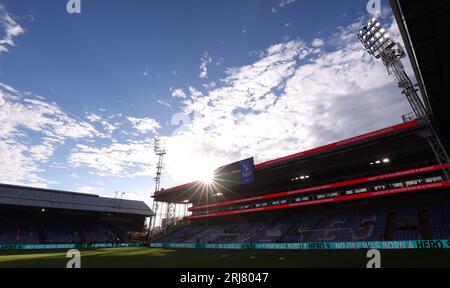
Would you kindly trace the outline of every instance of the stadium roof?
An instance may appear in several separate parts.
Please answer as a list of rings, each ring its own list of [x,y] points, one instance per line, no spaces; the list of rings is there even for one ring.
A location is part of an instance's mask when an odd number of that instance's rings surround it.
[[[450,79],[450,55],[447,43],[450,43],[450,23],[449,19],[450,11],[450,1],[446,0],[418,1],[402,0],[390,0],[392,8],[408,53],[417,80],[426,106],[431,112],[441,138],[448,150],[450,146],[450,131],[447,127],[448,119],[448,105],[445,104],[448,100],[448,79]]]
[[[28,187],[4,184],[0,184],[0,205],[6,205],[32,207],[38,208],[71,210],[108,213],[117,213],[144,216],[154,216],[153,212],[143,201],[137,201],[121,199],[117,199],[101,197],[97,195],[71,192]]]
[[[275,183],[284,183],[292,177],[299,176],[299,170],[312,176],[308,183],[320,182],[332,177],[337,171],[354,170],[358,173],[363,170],[368,170],[368,163],[386,156],[399,161],[409,161],[413,158],[418,161],[433,159],[433,154],[424,136],[427,130],[420,121],[414,120],[341,141],[258,164],[255,165],[255,183],[242,185],[238,182],[229,181],[230,178],[239,179],[239,171],[233,171],[237,176],[226,178],[229,180],[219,182],[218,188],[225,198],[230,199],[255,196],[261,193],[262,188],[266,188]],[[158,201],[180,203],[184,202],[199,203],[207,196],[201,194],[202,182],[193,182],[161,191],[154,198]]]

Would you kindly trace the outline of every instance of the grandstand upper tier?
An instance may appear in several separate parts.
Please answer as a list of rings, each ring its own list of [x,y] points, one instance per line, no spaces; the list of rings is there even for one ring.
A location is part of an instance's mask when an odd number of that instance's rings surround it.
[[[441,166],[437,161],[427,141],[430,131],[420,120],[413,120],[341,141],[273,160],[253,165],[254,181],[242,183],[241,161],[218,168],[215,172],[214,182],[210,184],[194,182],[163,190],[154,196],[156,201],[175,203],[191,203],[191,215],[186,218],[188,220],[268,211],[346,201],[389,197],[388,195],[422,192],[430,189],[437,190],[450,185],[443,177]]]
[[[66,210],[83,211],[103,213],[110,213],[127,214],[147,217],[155,215],[144,202],[140,201],[101,197],[98,195],[47,189],[4,184],[0,184],[0,206],[18,206],[43,209],[51,209]]]

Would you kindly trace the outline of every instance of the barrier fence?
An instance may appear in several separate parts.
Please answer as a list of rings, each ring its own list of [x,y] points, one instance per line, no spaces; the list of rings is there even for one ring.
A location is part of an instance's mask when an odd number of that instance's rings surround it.
[[[19,250],[72,249],[88,249],[103,248],[126,247],[139,247],[164,248],[199,249],[268,249],[272,250],[279,249],[304,250],[328,250],[365,249],[450,249],[450,239],[444,240],[417,240],[395,241],[380,241],[358,242],[321,242],[299,243],[234,243],[220,244],[198,243],[153,243],[148,246],[144,246],[140,243],[93,243],[71,244],[0,244],[0,250]]]
[[[41,250],[52,249],[88,249],[103,248],[126,247],[142,247],[141,243],[82,243],[78,244],[0,244],[0,250],[38,250],[43,249]]]
[[[244,243],[222,244],[190,243],[152,243],[149,247],[158,248],[179,248],[202,249],[281,249],[304,250],[334,250],[357,249],[450,249],[450,240],[408,240],[406,241],[381,241],[359,242],[322,242],[300,243]]]

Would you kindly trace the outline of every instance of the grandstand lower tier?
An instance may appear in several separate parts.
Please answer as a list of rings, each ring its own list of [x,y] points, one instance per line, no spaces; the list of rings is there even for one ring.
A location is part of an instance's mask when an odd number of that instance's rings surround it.
[[[133,242],[131,235],[142,230],[138,225],[121,221],[111,220],[106,216],[90,215],[76,215],[48,213],[44,212],[39,213],[21,212],[17,211],[13,212],[9,211],[5,214],[0,214],[0,244],[65,244],[88,243],[112,243]]]
[[[335,203],[313,207],[291,208],[280,211],[207,218],[190,221],[188,225],[180,225],[172,227],[168,233],[154,240],[155,243],[215,243],[219,244],[232,243],[282,243],[313,242],[384,241],[442,239],[450,239],[450,200],[447,189],[437,191],[430,191],[410,194],[406,196],[399,195],[386,197],[379,199],[350,201],[345,203]]]
[[[0,250],[2,245],[27,244],[45,245],[50,244],[84,244],[81,246],[88,246],[92,244],[111,243],[115,244],[142,241],[145,220],[147,216],[154,216],[153,212],[144,202],[122,199],[101,197],[97,195],[14,185],[0,184]]]

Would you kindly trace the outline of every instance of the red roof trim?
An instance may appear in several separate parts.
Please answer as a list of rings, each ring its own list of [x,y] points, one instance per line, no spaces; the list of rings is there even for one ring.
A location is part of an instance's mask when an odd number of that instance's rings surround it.
[[[234,204],[249,202],[260,200],[283,197],[288,196],[329,189],[376,181],[385,179],[389,179],[394,178],[422,173],[439,170],[443,167],[447,168],[450,164],[446,164],[442,165],[438,164],[437,165],[433,165],[419,168],[401,171],[397,172],[362,178],[318,186],[282,192],[235,200],[216,203],[211,204],[192,207],[187,210],[192,211],[208,208],[223,206]]]
[[[353,143],[358,142],[372,138],[405,129],[412,127],[417,125],[417,120],[413,120],[408,122],[403,123],[379,130],[337,142],[329,144],[316,148],[294,154],[276,159],[268,161],[255,165],[255,168],[258,169],[271,165],[278,164],[281,162],[292,160],[301,157],[321,152],[335,148]]]
[[[199,181],[195,181],[193,182],[192,182],[176,186],[172,187],[167,189],[161,190],[155,193],[155,196],[158,196],[164,193],[169,192],[172,190],[175,190],[183,188],[188,186],[192,186],[199,183],[197,182]]]
[[[295,207],[306,206],[328,203],[348,201],[352,200],[370,198],[383,196],[404,193],[412,192],[420,190],[425,190],[441,188],[450,186],[450,182],[446,181],[439,182],[419,185],[408,187],[389,189],[381,191],[364,193],[344,196],[339,196],[331,198],[316,200],[294,203],[282,204],[271,206],[262,207],[254,208],[243,210],[238,210],[221,212],[199,215],[185,217],[185,219],[190,220],[202,218],[222,216],[242,214],[262,211],[266,211],[283,209]]]

